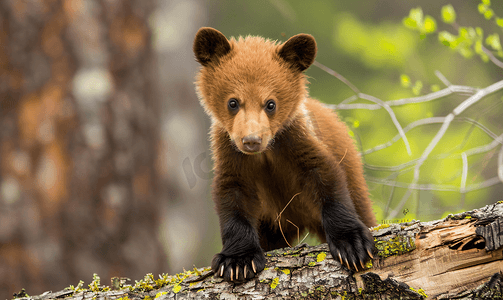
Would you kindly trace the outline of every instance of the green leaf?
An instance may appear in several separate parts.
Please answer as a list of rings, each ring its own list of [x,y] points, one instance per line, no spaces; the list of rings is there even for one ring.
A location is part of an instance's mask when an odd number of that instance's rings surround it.
[[[471,58],[473,55],[473,51],[468,47],[461,47],[463,48],[459,48],[459,50],[458,50],[461,55],[466,58]]]
[[[483,51],[482,46],[482,42],[483,41],[479,40],[475,42],[474,48],[476,53],[479,54],[479,55],[484,62],[487,62],[489,59],[488,55]]]
[[[449,46],[456,41],[456,37],[450,33],[446,31],[441,31],[438,36],[440,42],[447,46]]]
[[[413,29],[417,29],[418,26],[417,25],[416,21],[409,17],[407,17],[403,19],[403,24],[407,27]]]
[[[478,27],[475,28],[476,35],[480,37],[481,38],[483,38],[483,32],[482,28]]]
[[[469,31],[466,27],[460,27],[458,31],[459,33],[459,38],[463,39],[464,40],[468,39],[470,38]]]
[[[411,83],[410,77],[404,74],[403,74],[400,76],[400,80],[402,87],[406,88],[410,87]]]
[[[499,27],[503,27],[503,18],[496,18],[496,23]]]
[[[435,84],[431,86],[431,90],[432,92],[436,92],[440,90],[440,86],[437,84]]]
[[[490,8],[488,8],[484,13],[484,17],[488,20],[490,20],[494,15],[494,11]]]
[[[436,31],[436,23],[435,19],[434,19],[430,16],[426,16],[424,22],[424,29],[425,33],[431,33]]]
[[[408,17],[415,21],[418,26],[418,27],[422,27],[423,21],[423,12],[421,7],[417,7],[419,8],[411,9]]]
[[[444,23],[451,24],[455,22],[456,18],[456,14],[454,9],[452,5],[450,4],[442,7],[441,11],[442,19]]]
[[[490,0],[482,0],[482,3],[488,6],[490,6],[491,2],[490,4]]]
[[[474,49],[477,54],[481,54],[484,53],[482,49],[482,42],[479,40],[478,42],[477,40],[474,46]]]
[[[478,8],[479,13],[484,14],[488,8],[489,7],[482,3],[479,3]]]
[[[423,83],[422,82],[418,80],[415,84],[413,88],[412,89],[412,93],[413,91],[414,95],[419,95],[421,92],[423,85]]]
[[[498,51],[502,49],[499,36],[497,33],[495,33],[493,34],[488,36],[485,41],[487,45],[494,49]]]

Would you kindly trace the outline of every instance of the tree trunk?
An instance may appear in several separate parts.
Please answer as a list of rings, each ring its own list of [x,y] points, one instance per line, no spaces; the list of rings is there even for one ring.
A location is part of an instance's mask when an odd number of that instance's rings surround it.
[[[14,1],[0,1],[0,279],[0,299],[9,298],[23,287],[34,293],[76,283],[81,279],[90,280],[94,271],[106,276],[127,276],[138,279],[148,272],[163,272],[167,261],[158,240],[159,200],[158,171],[156,167],[159,145],[159,100],[153,93],[153,58],[147,21],[153,9],[153,0],[102,1],[98,0],[41,0],[36,2]]]
[[[503,204],[493,204],[480,209],[452,216],[442,220],[430,222],[414,222],[385,226],[381,225],[373,230],[377,251],[372,268],[355,273],[348,270],[331,257],[326,244],[313,247],[304,245],[271,251],[266,256],[268,261],[265,269],[254,279],[243,284],[232,284],[213,277],[209,268],[187,272],[173,276],[161,276],[157,279],[151,275],[131,286],[115,284],[117,290],[105,292],[99,282],[91,283],[89,290],[68,290],[25,299],[43,300],[64,297],[68,299],[87,299],[105,297],[127,297],[131,299],[142,299],[147,296],[161,300],[166,299],[424,299],[427,295],[429,299],[501,299],[503,286],[501,273],[503,265],[501,248],[503,241],[500,237],[502,232],[503,212]]]

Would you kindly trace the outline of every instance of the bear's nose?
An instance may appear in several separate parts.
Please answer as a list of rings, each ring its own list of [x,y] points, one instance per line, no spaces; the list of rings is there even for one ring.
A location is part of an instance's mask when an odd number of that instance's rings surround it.
[[[242,139],[243,145],[245,150],[249,152],[257,152],[260,150],[261,142],[261,138],[258,136],[254,136],[251,135],[247,136]]]

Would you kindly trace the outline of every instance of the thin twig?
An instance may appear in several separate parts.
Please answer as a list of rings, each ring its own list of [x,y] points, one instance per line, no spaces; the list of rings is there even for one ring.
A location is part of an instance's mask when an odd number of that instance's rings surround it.
[[[278,215],[276,221],[278,221],[278,220],[281,216],[284,211],[296,196],[300,194],[302,192],[299,192],[295,194],[285,206],[282,210]]]
[[[434,73],[439,79],[441,81],[448,87],[452,86],[452,85],[448,80],[440,71],[436,70],[435,69]]]
[[[302,244],[309,234],[309,232],[307,232],[305,236],[299,243],[300,244]]]
[[[323,70],[329,74],[335,77],[341,81],[349,87],[355,94],[359,94],[360,92],[352,83],[343,76],[331,69],[322,64],[317,61],[314,61],[313,65]]]
[[[503,68],[503,62],[501,61],[497,58],[494,55],[490,50],[486,48],[482,45],[482,50],[483,50],[485,54],[487,54],[490,60],[497,66],[501,68]]]
[[[302,192],[299,192],[295,194],[285,206],[282,210],[278,215],[276,220],[278,223],[280,231],[285,241],[290,248],[291,246],[284,234],[284,233],[281,226],[281,219],[280,219],[282,214],[295,197],[301,193]],[[295,224],[293,225],[297,227],[298,231],[299,229]],[[288,221],[291,223],[288,219],[287,221]]]
[[[378,104],[383,106],[390,116],[394,124],[403,140],[408,154],[410,156],[412,155],[409,143],[407,138],[404,132],[402,127],[398,121],[395,114],[389,105],[383,101],[373,96],[360,93],[359,97],[363,99],[378,103]]]
[[[292,247],[285,236],[282,229],[280,219],[278,222],[280,231],[285,241],[290,248]]]
[[[409,98],[405,98],[396,100],[391,100],[384,102],[390,106],[398,106],[406,104],[419,103],[426,102],[434,100],[438,100],[444,97],[448,96],[452,94],[463,94],[472,95],[476,93],[479,89],[467,86],[450,85],[451,86],[436,92],[421,96]],[[377,104],[355,103],[348,103],[353,101],[356,96],[352,96],[339,104],[325,104],[325,106],[331,109],[340,110],[364,109],[371,110],[377,110],[383,108],[381,105]]]
[[[300,241],[300,231],[299,227],[289,220],[287,219],[285,220],[297,228],[298,244]]]
[[[498,156],[498,177],[501,182],[503,182],[503,145],[500,149]]]
[[[461,184],[460,190],[464,195],[465,191],[466,184],[468,169],[468,163],[467,156],[465,152],[463,152],[462,155],[462,160],[463,164],[462,173]]]
[[[367,183],[369,182],[387,186],[394,187],[409,189],[414,190],[434,191],[453,192],[457,192],[461,193],[460,187],[454,185],[440,184],[415,184],[407,182],[402,182],[378,178],[370,176],[366,176]],[[498,176],[497,176],[476,184],[472,184],[465,187],[465,193],[471,192],[477,190],[489,187],[498,184],[502,184]]]
[[[339,164],[343,161],[347,153],[347,149],[346,147],[345,152],[343,156],[339,162]]]
[[[445,121],[445,117],[434,117],[430,118],[421,119],[407,125],[404,129],[406,133],[414,128],[422,125],[443,123]],[[487,134],[492,138],[497,140],[500,139],[498,136],[485,126],[479,122],[470,118],[462,117],[452,121],[459,122],[465,122],[470,123],[479,128]],[[364,151],[363,154],[366,155],[386,148],[392,145],[400,139],[400,135],[397,134],[389,141],[383,144],[378,145],[370,149]],[[476,147],[472,149],[468,150],[468,156],[475,154],[469,151],[475,151]],[[478,153],[487,151],[491,149],[490,143],[488,146],[481,146],[485,147],[490,149],[483,151],[476,152]],[[438,157],[441,159],[447,156],[442,154]],[[494,145],[493,147],[498,146]]]

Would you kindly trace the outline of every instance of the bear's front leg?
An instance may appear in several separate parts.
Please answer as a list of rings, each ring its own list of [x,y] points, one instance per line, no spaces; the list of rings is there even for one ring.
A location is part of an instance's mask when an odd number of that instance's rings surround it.
[[[218,277],[222,277],[227,281],[240,282],[251,279],[258,273],[264,269],[266,260],[263,251],[260,246],[258,234],[253,223],[257,222],[253,215],[253,211],[255,208],[253,195],[247,195],[240,190],[241,184],[228,182],[224,184],[225,180],[216,178],[216,182],[221,182],[215,185],[214,196],[219,217],[223,247],[222,251],[214,256],[212,263],[212,269]]]
[[[365,268],[364,264],[372,258],[372,254],[374,247],[374,242],[373,237],[367,227],[360,219],[356,211],[347,186],[345,173],[340,165],[333,165],[331,170],[321,170],[321,174],[317,172],[314,178],[321,204],[321,219],[327,242],[332,256],[350,269],[360,270]]]
[[[340,201],[329,199],[323,203],[322,212],[322,224],[326,235],[326,239],[332,256],[350,269],[359,270],[365,269],[364,264],[371,259],[374,246],[373,238],[369,230],[358,217],[354,211],[344,206]]]
[[[314,199],[321,211],[321,224],[331,253],[334,259],[338,260],[349,268],[359,270],[364,269],[364,264],[371,259],[374,246],[374,240],[369,230],[362,221],[356,211],[352,196],[348,190],[346,172],[338,162],[334,162],[333,158],[321,147],[311,146],[317,144],[307,138],[288,141],[296,156],[293,160],[297,163],[303,175],[304,188],[314,195]]]

